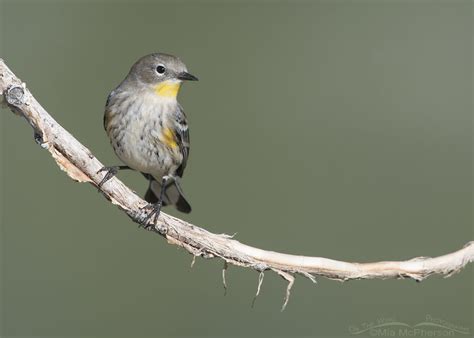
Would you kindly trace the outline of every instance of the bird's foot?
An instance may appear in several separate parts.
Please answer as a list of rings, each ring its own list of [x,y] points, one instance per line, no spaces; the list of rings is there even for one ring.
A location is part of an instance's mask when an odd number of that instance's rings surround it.
[[[103,178],[99,183],[98,186],[98,188],[99,192],[100,190],[103,185],[117,174],[119,170],[127,169],[131,169],[127,166],[112,166],[108,167],[104,167],[100,169],[97,173],[98,174],[102,172],[106,172],[105,176]]]
[[[156,232],[155,224],[157,223],[161,210],[162,204],[160,200],[159,202],[158,202],[154,204],[149,204],[142,208],[141,210],[145,212],[147,214],[139,220],[140,225],[138,226],[144,228],[147,230],[155,230]]]

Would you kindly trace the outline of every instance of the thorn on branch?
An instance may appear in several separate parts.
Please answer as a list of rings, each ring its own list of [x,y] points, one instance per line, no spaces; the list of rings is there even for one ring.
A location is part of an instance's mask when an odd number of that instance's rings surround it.
[[[300,273],[309,279],[315,284],[317,284],[317,280],[316,280],[315,276],[314,276],[311,274],[305,271],[303,271]]]
[[[421,275],[413,273],[407,273],[403,275],[402,273],[401,277],[402,279],[406,277],[408,277],[412,279],[416,282],[418,283],[422,281],[423,279],[423,277]]]
[[[219,236],[220,236],[227,239],[232,239],[236,236],[237,232],[235,232],[235,233],[231,235],[223,233],[219,234]]]
[[[191,268],[193,268],[194,265],[196,260],[197,255],[193,255],[192,261],[190,267]]]
[[[224,290],[224,296],[226,296],[227,292],[226,274],[226,272],[227,268],[228,270],[228,265],[227,261],[224,261],[224,265],[222,271],[222,278]]]
[[[255,302],[260,293],[260,292],[264,277],[264,271],[261,271],[259,274],[257,290],[255,295],[253,299],[251,307],[253,308],[255,304]]]
[[[273,271],[277,272],[280,276],[284,278],[288,283],[285,296],[283,305],[282,306],[281,311],[282,313],[285,309],[287,305],[289,300],[290,294],[291,289],[295,281],[295,277],[291,274],[281,270],[273,269]]]

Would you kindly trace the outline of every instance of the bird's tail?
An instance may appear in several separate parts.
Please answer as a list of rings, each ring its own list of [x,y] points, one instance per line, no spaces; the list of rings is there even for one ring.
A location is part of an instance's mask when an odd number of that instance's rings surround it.
[[[169,205],[173,205],[180,211],[184,213],[191,213],[191,207],[184,197],[180,186],[178,181],[174,180],[170,180],[170,182],[166,185],[163,197],[163,206]],[[144,198],[147,202],[152,203],[158,202],[158,196],[160,196],[161,187],[161,183],[155,180],[152,180],[146,193]]]

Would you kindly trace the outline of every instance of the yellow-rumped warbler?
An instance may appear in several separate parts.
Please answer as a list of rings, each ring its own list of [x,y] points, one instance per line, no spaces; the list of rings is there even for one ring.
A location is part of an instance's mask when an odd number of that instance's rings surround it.
[[[187,163],[190,147],[189,132],[186,117],[177,97],[182,81],[186,80],[197,81],[196,77],[188,73],[185,64],[177,57],[162,53],[153,53],[139,59],[131,68],[129,73],[119,86],[110,93],[107,99],[104,117],[104,126],[116,154],[126,165],[122,166],[105,167],[100,170],[107,172],[99,187],[122,169],[133,169],[142,173],[149,181],[149,186],[144,198],[153,205],[143,222],[160,215],[161,205],[174,205],[179,211],[187,213],[191,212],[191,207],[184,197],[181,189],[179,180],[182,176]]]

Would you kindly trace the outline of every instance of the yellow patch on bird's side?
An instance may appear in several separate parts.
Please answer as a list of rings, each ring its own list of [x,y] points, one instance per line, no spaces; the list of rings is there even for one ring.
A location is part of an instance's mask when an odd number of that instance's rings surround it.
[[[170,81],[165,81],[155,86],[155,93],[160,96],[166,97],[170,97],[175,98],[177,95],[179,91],[180,87],[180,82]]]
[[[173,131],[169,128],[164,128],[164,133],[163,131],[164,137],[164,142],[167,146],[171,148],[175,148],[178,147]]]

